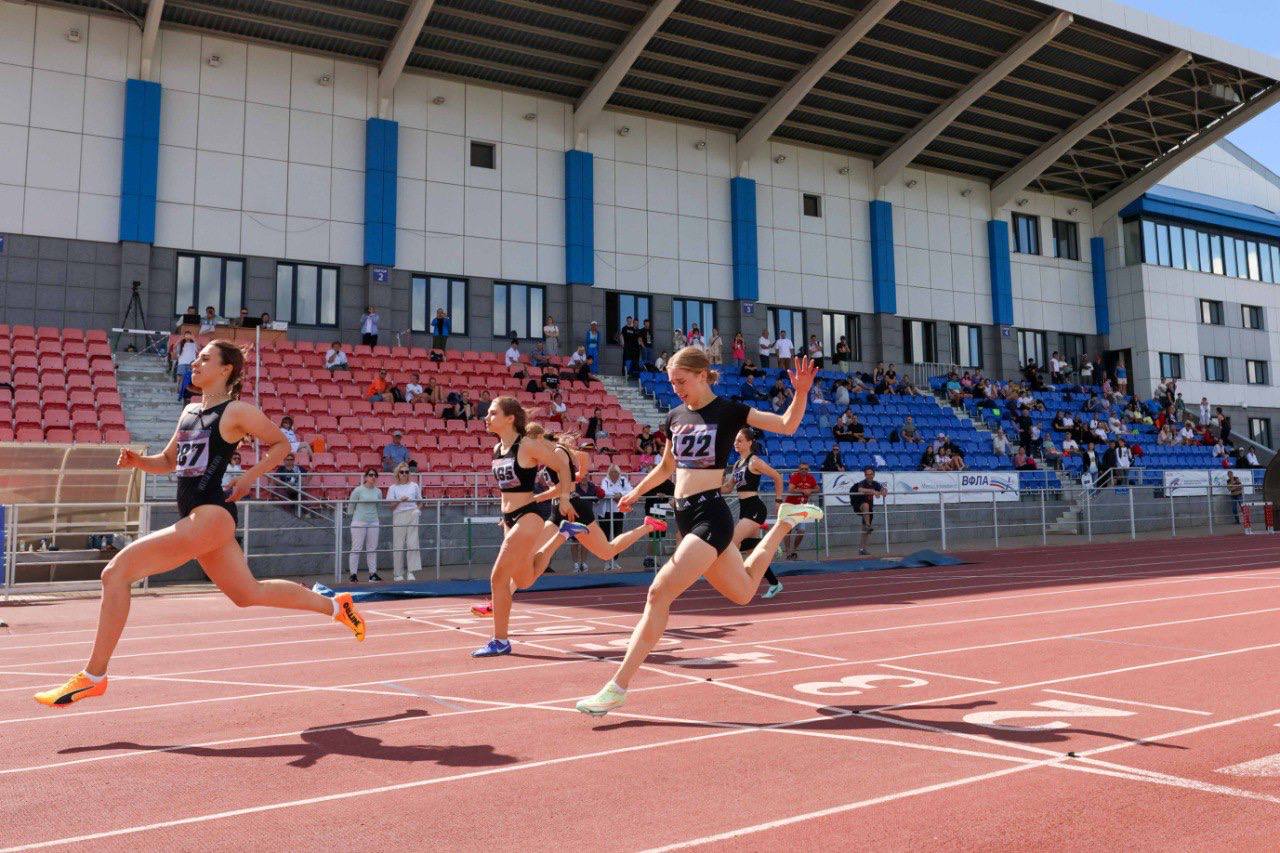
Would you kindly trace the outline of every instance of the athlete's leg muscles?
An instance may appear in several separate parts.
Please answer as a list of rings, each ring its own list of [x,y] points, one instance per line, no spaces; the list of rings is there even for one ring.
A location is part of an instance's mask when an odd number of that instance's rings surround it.
[[[587,532],[577,536],[578,541],[591,553],[598,558],[605,561],[611,560],[628,549],[650,532],[650,528],[642,524],[631,530],[620,534],[611,540],[607,539],[605,534],[598,522],[594,521],[588,527]]]
[[[491,592],[494,626],[494,638],[505,641],[508,636],[509,622],[512,600],[513,580],[521,565],[529,562],[540,532],[543,528],[544,520],[531,513],[521,517],[512,528],[508,529],[491,571]]]

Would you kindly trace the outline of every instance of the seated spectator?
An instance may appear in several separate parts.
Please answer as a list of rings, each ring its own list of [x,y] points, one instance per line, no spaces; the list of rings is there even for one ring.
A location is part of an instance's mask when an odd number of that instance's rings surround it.
[[[1109,442],[1109,438],[1105,422],[1093,417],[1089,422],[1088,430],[1100,443],[1105,444]]]
[[[815,382],[811,389],[810,398],[810,402],[814,404],[826,404],[828,401],[820,383]]]
[[[579,346],[570,357],[562,376],[567,379],[575,379],[585,385],[595,378],[590,372],[591,360],[586,354],[585,347]]]
[[[532,366],[540,368],[548,366],[552,361],[546,352],[544,343],[541,341],[536,341],[533,346],[530,356],[530,362]]]
[[[403,391],[405,402],[412,403],[423,395],[424,389],[421,383],[420,372],[412,372],[410,381],[405,386]]]
[[[922,443],[923,440],[915,423],[912,416],[908,414],[899,429],[899,436],[902,442],[912,444]]]
[[[1064,456],[1071,456],[1079,453],[1080,449],[1079,445],[1069,433],[1063,440],[1061,449]]]
[[[639,453],[649,456],[656,456],[658,447],[657,438],[648,425],[644,425],[641,431],[637,438],[637,449]]]
[[[1107,403],[1095,393],[1091,393],[1089,398],[1084,405],[1084,410],[1093,413],[1099,413],[1107,411]]]
[[[209,334],[214,332],[216,326],[225,324],[226,320],[218,316],[213,306],[207,306],[204,315],[201,320],[200,330],[200,334]]]
[[[771,399],[770,404],[773,412],[780,415],[786,411],[790,404],[790,400],[787,394],[781,391],[774,393]]]
[[[329,350],[325,352],[324,367],[330,371],[331,375],[338,370],[349,370],[348,357],[341,347],[341,342],[334,341]]]
[[[184,313],[180,315],[175,326],[175,331],[180,331],[182,326],[190,324],[199,324],[201,319],[194,305],[189,305]]]
[[[240,477],[243,471],[241,454],[238,451],[233,453],[230,461],[224,472],[222,483],[222,487],[224,491],[230,491],[236,479]]]
[[[747,403],[766,398],[768,394],[766,390],[756,385],[754,375],[748,375],[734,398],[738,400]]]
[[[564,423],[564,419],[567,413],[567,406],[564,402],[562,394],[558,391],[553,393],[549,408],[548,419],[557,422],[563,430]]]
[[[1041,456],[1049,467],[1056,469],[1061,469],[1063,453],[1055,446],[1051,437],[1046,437],[1043,441],[1041,451]]]
[[[392,432],[392,441],[382,449],[382,471],[387,472],[393,471],[397,465],[403,464],[409,461],[410,454],[409,450],[402,442],[403,433],[399,429]]]
[[[835,443],[825,456],[821,465],[821,470],[825,472],[841,472],[846,470],[842,457],[839,444]]]
[[[248,309],[245,307],[241,307],[238,316],[230,320],[229,325],[234,327],[243,328],[250,319]]]
[[[749,358],[745,360],[741,369],[741,374],[745,377],[747,376],[762,377],[766,374],[763,370],[756,366],[754,361]],[[662,355],[666,356],[666,352]]]
[[[1180,445],[1193,445],[1199,443],[1198,438],[1190,420],[1183,423],[1177,434],[1177,443]]]
[[[1160,429],[1157,435],[1157,444],[1161,446],[1175,446],[1178,442],[1177,436],[1173,431],[1169,423],[1165,423]]]
[[[366,388],[365,399],[371,402],[381,402],[385,400],[391,400],[390,390],[391,386],[387,378],[387,371],[383,368]]]
[[[935,470],[937,462],[937,453],[932,446],[927,446],[922,454],[918,464],[918,470]]]
[[[473,415],[473,408],[466,392],[451,392],[446,399],[447,404],[441,416],[443,420],[461,420],[465,422],[469,421]]]
[[[579,418],[580,432],[584,440],[595,446],[600,446],[600,440],[607,436],[604,426],[602,409],[596,407],[593,411],[591,418]]]
[[[301,498],[303,469],[298,465],[294,453],[287,454],[281,465],[273,473],[275,487],[272,491],[278,499],[288,501],[296,501]]]
[[[292,416],[284,416],[280,422],[280,429],[288,441],[292,451],[296,454],[300,452],[309,452],[309,448],[304,439],[300,437],[294,428],[294,422]]]
[[[1036,470],[1037,466],[1035,460],[1026,454],[1025,450],[1022,446],[1018,446],[1013,457],[1013,465],[1016,470]]]
[[[997,428],[993,434],[992,442],[994,455],[1003,456],[1008,456],[1010,452],[1010,445],[1007,437],[1002,428]]]
[[[850,388],[849,383],[843,380],[838,380],[835,384],[832,401],[836,406],[849,406],[851,402]]]
[[[851,419],[848,426],[848,431],[853,435],[852,440],[861,443],[865,443],[874,439],[869,439],[866,434],[864,425],[858,419],[856,414],[850,413]]]
[[[509,347],[504,354],[504,364],[515,378],[524,378],[526,375],[526,370],[523,362],[518,339],[513,338],[510,343]]]
[[[1228,455],[1224,444],[1219,440],[1213,444],[1212,453],[1213,457],[1218,458],[1224,458]]]
[[[1059,431],[1067,432],[1071,430],[1074,425],[1074,420],[1070,414],[1064,410],[1059,410],[1055,416],[1053,423],[1053,429]]]
[[[1107,420],[1109,432],[1118,435],[1123,435],[1128,433],[1128,429],[1122,420],[1114,414],[1111,414]]]
[[[661,372],[665,371],[666,365],[670,358],[670,354],[669,351],[663,350],[655,361],[654,360],[653,369],[657,372]]]
[[[1261,467],[1260,461],[1255,452],[1252,448],[1248,448],[1242,445],[1236,448],[1235,463],[1235,468],[1257,468]]]
[[[854,433],[851,428],[853,421],[853,416],[851,411],[847,409],[840,416],[832,428],[834,437],[837,442],[848,441],[854,441]]]
[[[260,315],[259,322],[259,326],[264,329],[270,329],[272,326],[272,320],[271,316],[268,312],[264,312]]]

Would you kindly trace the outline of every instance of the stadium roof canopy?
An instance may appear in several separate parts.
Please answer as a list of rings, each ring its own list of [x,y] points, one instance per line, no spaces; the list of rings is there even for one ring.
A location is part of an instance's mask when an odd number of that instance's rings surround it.
[[[997,207],[1027,187],[1091,200],[1099,213],[1113,214],[1180,162],[1280,100],[1280,60],[1185,29],[1106,0],[1060,0],[1053,6],[1027,0],[316,0],[155,0],[163,22],[378,63],[392,84],[404,66],[572,100],[580,116],[610,106],[725,128],[738,133],[740,163],[771,136],[872,157],[881,185],[912,163],[990,181]],[[127,12],[142,26],[146,0],[63,0],[66,5]]]

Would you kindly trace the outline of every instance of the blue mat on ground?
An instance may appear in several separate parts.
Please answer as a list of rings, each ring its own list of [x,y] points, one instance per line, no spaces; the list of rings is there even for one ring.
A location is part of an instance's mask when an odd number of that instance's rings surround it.
[[[336,590],[322,584],[314,584],[314,590],[330,597],[337,591],[351,592],[355,601],[366,602],[437,597],[487,595],[490,590],[488,580],[454,580],[383,584],[374,588],[352,584],[339,585]],[[965,561],[953,556],[930,550],[921,550],[900,558],[890,559],[820,561],[793,561],[774,565],[774,573],[781,576],[872,571],[894,569],[957,565]],[[654,571],[608,574],[543,575],[528,591],[536,592],[642,586],[649,586],[654,576]]]

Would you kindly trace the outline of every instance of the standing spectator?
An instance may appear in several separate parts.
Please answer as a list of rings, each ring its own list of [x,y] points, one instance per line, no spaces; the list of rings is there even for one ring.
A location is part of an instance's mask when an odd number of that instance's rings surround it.
[[[1066,362],[1061,359],[1059,352],[1055,350],[1051,355],[1049,360],[1050,376],[1050,382],[1055,384],[1062,381],[1066,366]]]
[[[628,479],[622,473],[618,465],[612,464],[608,469],[605,477],[600,484],[605,498],[601,505],[601,526],[611,540],[622,532],[624,514],[618,510],[617,500],[632,489]],[[605,566],[606,570],[614,570],[618,568],[616,556]]]
[[[835,347],[833,361],[839,370],[843,370],[846,363],[851,360],[851,350],[846,337],[841,335]]]
[[[545,349],[548,354],[557,356],[560,352],[559,345],[559,338],[560,330],[553,317],[548,314],[543,329],[543,336],[545,343]]]
[[[647,319],[643,321],[641,332],[641,356],[644,370],[653,370],[652,365],[654,358],[655,337],[651,319]]]
[[[367,306],[361,322],[362,344],[369,346],[376,346],[378,341],[380,316],[371,306]]]
[[[584,338],[584,347],[586,355],[589,361],[591,373],[599,374],[599,363],[598,363],[601,340],[601,336],[598,322],[593,320],[590,324],[590,327]]]
[[[640,364],[642,353],[642,332],[633,316],[628,316],[618,334],[618,343],[622,346],[623,369],[624,375],[631,379],[637,376],[640,370]]]
[[[810,472],[808,463],[801,462],[795,472],[790,476],[788,484],[788,494],[784,500],[786,503],[799,504],[811,503],[811,498],[818,490],[818,482]],[[787,553],[786,559],[793,560],[798,559],[798,552],[804,537],[802,525],[796,525],[787,535],[784,541],[783,551]]]
[[[418,484],[411,479],[408,465],[402,464],[395,467],[395,483],[387,489],[387,500],[396,502],[393,507],[393,580],[399,581],[416,579],[416,572],[421,570],[421,560],[419,536],[419,528],[421,492]]]
[[[400,466],[405,465],[409,460],[410,454],[409,450],[402,442],[403,433],[398,429],[392,432],[392,441],[383,448],[382,452],[383,470],[388,471],[398,470]]]
[[[179,402],[185,402],[187,393],[191,383],[192,366],[198,355],[198,348],[190,332],[184,332],[182,338],[177,347],[177,373],[179,381],[178,396]]]
[[[441,351],[442,353],[446,350],[447,340],[451,333],[451,320],[443,308],[439,308],[431,322],[432,344],[432,349]]]
[[[767,329],[762,331],[758,341],[758,353],[761,368],[768,368],[769,364],[769,357],[774,353],[774,341],[769,337]]]
[[[1113,473],[1113,479],[1117,485],[1129,485],[1129,473],[1133,460],[1132,452],[1123,438],[1117,438],[1115,442],[1115,469]]]
[[[1199,424],[1203,426],[1208,426],[1213,421],[1210,404],[1206,397],[1202,397],[1199,406]]]
[[[1239,513],[1239,509],[1242,501],[1243,491],[1243,482],[1235,475],[1234,471],[1228,470],[1227,475],[1227,485],[1231,503],[1233,519],[1237,524],[1240,522]]]
[[[347,354],[342,350],[340,341],[335,341],[331,344],[331,348],[325,353],[324,363],[324,367],[329,370],[332,377],[336,370],[349,370],[349,364]]]
[[[791,369],[792,365],[792,358],[794,349],[792,341],[787,338],[785,330],[779,330],[778,337],[773,346],[778,358],[778,366],[785,371]]]
[[[1081,384],[1087,385],[1092,384],[1094,367],[1093,363],[1089,358],[1086,352],[1081,357],[1081,365],[1079,371],[1079,379]]]
[[[1117,387],[1120,394],[1126,394],[1128,389],[1128,378],[1127,369],[1122,359],[1117,361],[1115,368],[1115,375]]]
[[[677,352],[685,346],[687,345],[688,338],[683,330],[678,328],[673,330],[672,339],[672,352]]]
[[[369,582],[382,581],[377,572],[377,556],[380,520],[378,510],[383,496],[377,486],[378,473],[376,469],[371,468],[365,471],[362,484],[355,487],[348,497],[348,507],[352,515],[350,529],[352,545],[349,560],[349,578],[352,583],[358,582],[359,558],[362,551],[365,555]]]
[[[391,399],[390,390],[391,386],[387,378],[387,371],[383,368],[366,388],[365,399],[371,402],[380,402]]]
[[[876,497],[884,498],[887,494],[885,487],[875,479],[875,469],[869,466],[864,469],[864,479],[856,483],[851,491],[851,504],[856,515],[862,515],[862,523],[859,544],[859,555],[868,555],[867,546],[869,535],[873,530],[872,516],[874,508],[874,501]]]
[[[718,365],[723,363],[723,344],[722,339],[717,327],[713,327],[711,333],[707,346],[708,357],[712,365]]]
[[[224,319],[218,316],[213,306],[207,306],[205,310],[205,314],[201,321],[200,330],[200,334],[210,334],[214,332],[217,325],[226,323]]]
[[[745,362],[745,343],[741,332],[735,334],[732,345],[731,355],[736,366],[741,369]]]
[[[1215,419],[1218,423],[1220,440],[1227,445],[1233,445],[1234,443],[1231,438],[1231,428],[1232,424],[1230,416],[1226,415],[1221,406],[1215,408]]]
[[[816,335],[811,335],[807,347],[807,354],[815,363],[818,369],[822,369],[825,355],[822,344],[819,340]]]

